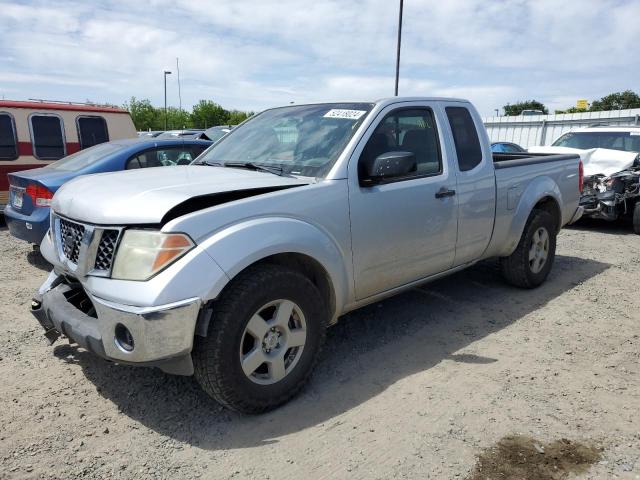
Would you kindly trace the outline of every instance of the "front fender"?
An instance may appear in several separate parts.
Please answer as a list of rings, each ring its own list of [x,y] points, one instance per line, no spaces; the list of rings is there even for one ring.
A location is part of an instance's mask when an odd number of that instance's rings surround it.
[[[511,220],[506,231],[506,237],[497,256],[508,256],[515,250],[523,233],[525,225],[534,207],[541,200],[545,198],[552,198],[556,203],[558,215],[562,215],[559,205],[563,205],[562,194],[556,182],[550,177],[542,176],[536,178],[530,182],[520,196],[515,210],[503,209],[502,214],[507,216],[511,216]]]
[[[346,265],[350,265],[350,261],[339,247],[337,242],[326,232],[319,227],[298,219],[285,217],[269,217],[267,218],[255,218],[232,225],[216,233],[200,244],[228,276],[232,278],[249,266],[271,255],[286,253],[299,253],[310,257],[322,265],[328,275],[335,297],[337,314],[352,296]],[[208,292],[206,300],[217,298],[221,290],[220,285],[216,285]]]

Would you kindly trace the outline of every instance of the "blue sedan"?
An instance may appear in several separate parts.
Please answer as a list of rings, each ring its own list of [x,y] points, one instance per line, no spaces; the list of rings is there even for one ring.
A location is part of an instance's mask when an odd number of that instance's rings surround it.
[[[193,140],[177,138],[171,139],[152,139],[130,139],[114,141],[100,144],[73,154],[44,167],[9,174],[10,193],[9,204],[5,209],[5,217],[10,233],[17,238],[39,245],[49,226],[49,209],[53,195],[63,183],[82,175],[132,169],[189,164],[213,142],[206,140]]]
[[[495,142],[491,144],[491,149],[493,153],[527,153],[527,150],[517,144],[510,142]]]

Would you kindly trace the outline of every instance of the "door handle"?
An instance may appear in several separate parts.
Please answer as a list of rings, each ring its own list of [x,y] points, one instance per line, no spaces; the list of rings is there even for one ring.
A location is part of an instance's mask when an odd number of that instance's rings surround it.
[[[456,194],[455,190],[448,189],[444,187],[443,186],[440,190],[435,193],[435,198],[442,198],[454,196]]]

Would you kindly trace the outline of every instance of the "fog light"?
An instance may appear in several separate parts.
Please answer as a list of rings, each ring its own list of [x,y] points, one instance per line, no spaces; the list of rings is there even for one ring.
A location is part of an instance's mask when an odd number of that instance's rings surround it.
[[[133,351],[134,347],[134,342],[133,337],[131,333],[125,326],[121,324],[117,324],[115,328],[115,342],[118,347],[127,352]]]

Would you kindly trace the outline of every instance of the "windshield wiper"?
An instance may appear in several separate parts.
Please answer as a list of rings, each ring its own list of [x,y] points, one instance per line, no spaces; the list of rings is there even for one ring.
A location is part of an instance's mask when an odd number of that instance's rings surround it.
[[[204,161],[194,162],[193,165],[199,165],[216,166],[220,166],[218,167],[224,166],[222,163],[218,162],[209,162],[202,160]]]
[[[262,171],[274,174],[281,176],[286,176],[282,167],[260,164],[252,162],[227,162],[223,165],[226,167],[239,168],[245,168],[254,170],[258,171]]]

